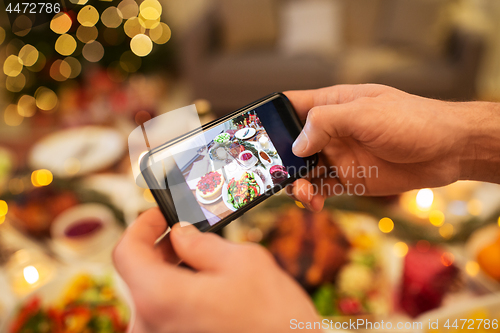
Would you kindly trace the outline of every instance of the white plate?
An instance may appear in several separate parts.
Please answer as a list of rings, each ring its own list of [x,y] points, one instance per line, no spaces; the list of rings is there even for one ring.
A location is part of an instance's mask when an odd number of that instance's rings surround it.
[[[224,184],[222,192],[222,195],[223,201],[228,208],[233,211],[237,211],[237,210],[233,205],[228,202],[228,194],[227,187],[230,180],[227,180]],[[255,179],[256,179],[257,184],[259,185],[260,191],[259,195],[261,195],[265,192],[265,188],[263,183],[259,176],[252,173],[254,172],[248,172],[254,174]],[[230,178],[233,179],[233,178],[236,180],[240,179],[243,173],[248,171],[246,171],[242,170],[236,177]]]
[[[86,127],[73,128],[57,132],[50,135],[37,142],[31,151],[29,157],[29,162],[32,167],[36,169],[49,169],[56,177],[63,178],[67,178],[86,174],[107,168],[119,160],[125,151],[125,139],[120,133],[113,129],[104,127],[94,126],[84,126]]]
[[[256,134],[256,130],[253,128],[247,127],[249,128],[243,128],[239,130],[235,133],[235,137],[239,139],[244,140],[248,139],[252,137]],[[248,134],[244,135],[247,130],[248,130]]]
[[[212,200],[208,200],[204,199],[199,195],[197,191],[196,192],[196,199],[201,203],[206,205],[214,203],[218,201],[222,196],[222,194],[223,190],[221,193],[218,197]],[[224,183],[223,186],[224,188]]]

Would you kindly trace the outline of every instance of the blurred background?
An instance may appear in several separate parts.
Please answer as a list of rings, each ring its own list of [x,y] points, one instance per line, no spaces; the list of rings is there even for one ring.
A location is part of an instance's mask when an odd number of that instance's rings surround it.
[[[500,101],[500,0],[116,0],[108,1],[64,0],[57,15],[24,14],[8,1],[0,3],[0,230],[0,330],[7,332],[125,332],[133,310],[128,291],[112,268],[111,251],[124,229],[142,212],[155,205],[151,193],[134,185],[126,139],[132,130],[147,119],[194,102],[204,123],[275,91],[316,88],[344,83],[381,83],[424,96],[455,101],[466,100]],[[459,182],[443,188],[412,191],[395,197],[369,198],[348,196],[329,199],[324,211],[314,215],[285,195],[275,196],[225,228],[224,236],[235,241],[260,242],[272,252],[279,264],[306,288],[321,315],[340,321],[350,318],[392,321],[439,319],[453,320],[462,318],[500,320],[500,186],[475,182]],[[414,327],[400,331],[418,332]]]

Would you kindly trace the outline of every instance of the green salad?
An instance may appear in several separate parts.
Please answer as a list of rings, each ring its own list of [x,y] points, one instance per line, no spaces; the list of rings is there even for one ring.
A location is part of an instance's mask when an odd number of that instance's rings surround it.
[[[239,180],[231,179],[227,187],[228,195],[228,202],[233,205],[234,209],[239,209],[249,202],[256,198],[260,193],[260,187],[257,182],[253,173],[245,172]]]

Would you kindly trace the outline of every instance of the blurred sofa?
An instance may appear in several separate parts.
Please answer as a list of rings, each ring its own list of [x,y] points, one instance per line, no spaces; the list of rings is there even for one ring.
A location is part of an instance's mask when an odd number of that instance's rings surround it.
[[[381,83],[423,96],[452,100],[469,100],[475,97],[475,82],[483,52],[483,39],[480,35],[455,25],[449,14],[450,0],[225,0],[217,0],[181,35],[181,59],[183,74],[193,90],[194,97],[208,99],[211,103],[215,112],[222,115],[271,92],[293,89],[309,89],[344,83]]]

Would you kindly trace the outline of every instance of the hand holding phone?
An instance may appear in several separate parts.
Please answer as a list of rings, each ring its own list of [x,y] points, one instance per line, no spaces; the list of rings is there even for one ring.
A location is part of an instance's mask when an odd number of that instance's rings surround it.
[[[200,231],[216,231],[292,182],[307,175],[309,170],[316,164],[317,156],[297,157],[292,151],[292,145],[302,129],[301,123],[288,99],[283,94],[275,93],[251,104],[224,117],[151,150],[141,159],[141,169],[144,177],[169,225],[184,221],[195,225]]]

